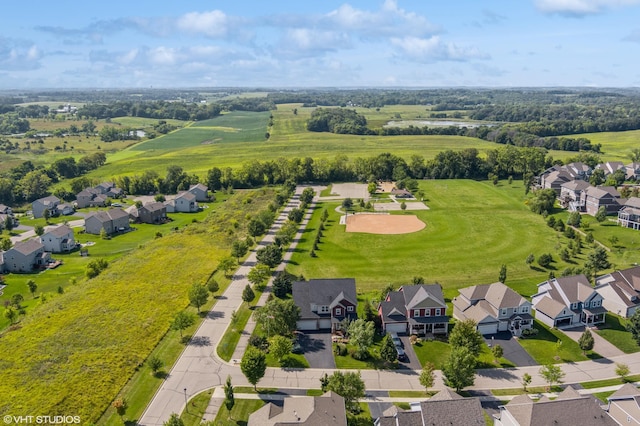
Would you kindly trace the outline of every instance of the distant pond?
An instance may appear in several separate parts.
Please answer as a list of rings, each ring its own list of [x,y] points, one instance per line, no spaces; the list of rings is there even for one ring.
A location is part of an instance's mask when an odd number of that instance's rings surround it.
[[[476,128],[482,126],[495,126],[495,123],[473,122],[460,121],[444,120],[401,120],[397,121],[393,120],[395,121],[390,121],[382,127],[407,127],[411,125],[418,127],[431,126],[451,126],[472,128]]]

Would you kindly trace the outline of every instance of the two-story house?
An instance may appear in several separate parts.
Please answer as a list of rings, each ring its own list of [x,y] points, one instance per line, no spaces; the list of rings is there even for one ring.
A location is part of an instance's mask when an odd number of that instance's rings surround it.
[[[150,224],[159,224],[167,222],[167,209],[165,204],[160,202],[149,202],[140,207],[132,206],[126,210],[133,221]]]
[[[581,162],[573,162],[561,167],[567,171],[572,178],[576,180],[589,180],[590,174],[591,176],[592,171],[591,167]]]
[[[40,218],[44,217],[44,211],[48,210],[51,216],[57,216],[58,214],[57,208],[61,201],[58,197],[51,195],[53,196],[44,197],[33,201],[32,206],[32,210],[34,218]]]
[[[571,211],[576,211],[580,212],[584,211],[584,201],[582,198],[582,192],[591,186],[586,180],[573,180],[562,184],[561,183],[560,201],[561,205]]]
[[[628,318],[633,315],[640,306],[640,265],[629,269],[617,271],[601,276],[596,279],[596,284],[595,291],[601,295],[603,299],[603,306],[609,311],[623,317]]]
[[[600,208],[601,207],[605,207],[607,213],[614,213],[619,211],[621,207],[620,202],[619,204],[620,195],[614,187],[596,187],[590,186],[582,192],[582,197],[581,202],[584,206],[585,212],[590,215],[595,216]]]
[[[640,179],[640,162],[634,162],[625,166],[626,172],[626,178],[636,180]]]
[[[552,189],[556,192],[556,196],[559,197],[561,192],[561,185],[568,182],[569,182],[575,179],[564,169],[554,170],[547,174],[542,174],[540,184],[543,189]]]
[[[94,188],[86,188],[86,189],[76,194],[76,199],[75,203],[77,208],[96,207],[102,207],[106,205],[107,196],[103,194],[98,190]]]
[[[635,230],[640,230],[640,198],[636,197],[631,197],[627,199],[623,206],[618,212],[618,222],[621,226],[631,228]]]
[[[129,216],[123,209],[109,209],[111,210],[93,212],[86,216],[85,221],[85,233],[99,235],[103,229],[109,235],[113,234],[117,232],[122,232],[130,229],[129,220]]]
[[[501,282],[491,284],[479,285],[464,288],[459,290],[459,296],[452,300],[454,308],[453,317],[460,320],[472,319],[477,323],[477,327],[481,334],[486,335],[494,334],[500,331],[509,331],[514,335],[519,336],[525,328],[529,330],[532,326],[531,303]]]
[[[73,230],[69,227],[65,225],[60,225],[44,233],[40,238],[40,242],[44,245],[44,249],[48,252],[57,253],[68,252],[76,248],[76,243]]]
[[[307,281],[294,282],[292,286],[292,295],[295,305],[300,308],[300,318],[297,324],[297,329],[302,331],[307,330],[329,330],[334,331],[341,328],[341,322],[347,318],[352,320],[357,318],[356,308],[357,302],[355,279],[351,278],[341,279],[314,279]]]
[[[633,383],[627,383],[620,388],[608,398],[607,413],[620,425],[640,425],[640,391]]]
[[[614,173],[618,170],[622,170],[626,172],[626,168],[622,162],[617,161],[613,161],[611,162],[607,162],[598,164],[595,169],[602,169],[604,172],[605,176],[608,176]]]
[[[35,269],[46,267],[51,260],[50,253],[45,251],[44,245],[39,241],[35,239],[16,242],[14,246],[8,250],[4,252],[5,269],[10,272],[21,273],[31,272]]]
[[[409,285],[403,286],[397,291],[389,292],[384,300],[378,305],[378,313],[381,319],[383,330],[387,332],[405,333],[421,335],[432,334],[448,334],[449,317],[445,315],[446,305],[442,291],[442,287],[438,284],[430,285]]]
[[[603,306],[603,297],[596,292],[585,275],[581,274],[573,276],[556,278],[538,284],[538,292],[532,298],[536,319],[551,327],[562,328],[582,325],[589,326],[605,323],[606,310]]]
[[[196,201],[201,201],[203,202],[209,200],[208,191],[208,187],[200,183],[194,185],[191,185],[187,192],[193,193],[192,194],[196,197]]]
[[[167,212],[170,213],[182,212],[185,213],[197,212],[199,208],[195,195],[187,191],[185,191],[178,194],[172,199],[165,202]]]

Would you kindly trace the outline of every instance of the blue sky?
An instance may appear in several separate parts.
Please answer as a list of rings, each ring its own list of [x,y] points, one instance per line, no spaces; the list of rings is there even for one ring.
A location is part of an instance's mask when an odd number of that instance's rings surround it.
[[[167,2],[139,0],[99,2],[23,0],[4,3],[0,31],[0,89],[50,88],[225,87],[329,87],[574,86],[619,87],[640,86],[640,0],[429,0],[217,1],[186,0]]]

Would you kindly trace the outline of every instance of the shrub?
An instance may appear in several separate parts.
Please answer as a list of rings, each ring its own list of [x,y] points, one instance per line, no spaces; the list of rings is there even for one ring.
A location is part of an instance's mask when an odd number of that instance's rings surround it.
[[[256,347],[259,349],[263,350],[267,350],[269,345],[267,340],[265,337],[256,335],[252,335],[249,339],[249,345]]]

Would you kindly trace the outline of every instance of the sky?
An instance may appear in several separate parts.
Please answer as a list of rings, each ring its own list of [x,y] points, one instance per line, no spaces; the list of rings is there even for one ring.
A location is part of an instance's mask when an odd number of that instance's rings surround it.
[[[640,0],[321,0],[239,0],[121,1],[20,0],[3,3],[0,30],[0,89],[79,88],[188,88],[201,87],[290,88],[321,87],[631,87],[640,86]]]

